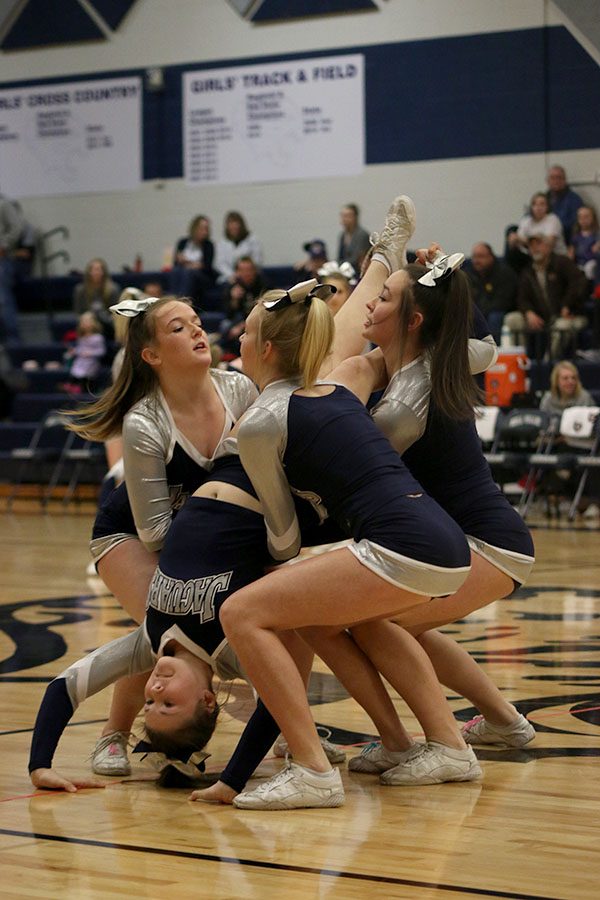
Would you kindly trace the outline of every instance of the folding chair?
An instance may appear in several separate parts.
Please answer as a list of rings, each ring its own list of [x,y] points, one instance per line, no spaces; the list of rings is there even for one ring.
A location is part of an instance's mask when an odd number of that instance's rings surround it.
[[[7,499],[7,505],[10,510],[14,499],[17,495],[26,475],[30,473],[35,475],[35,480],[40,486],[39,501],[43,505],[45,498],[43,487],[48,464],[60,458],[61,453],[67,439],[68,432],[66,432],[62,415],[57,410],[50,410],[41,419],[27,446],[13,448],[10,453],[11,459],[19,463],[12,485],[12,489]]]
[[[521,515],[525,520],[531,504],[540,486],[543,482],[542,477],[544,472],[563,470],[570,472],[574,470],[576,463],[576,456],[574,452],[557,441],[566,436],[563,429],[563,421],[565,421],[565,412],[560,418],[556,415],[551,415],[548,430],[541,435],[539,444],[535,451],[528,455],[529,469],[518,508]]]
[[[564,416],[567,412],[571,414],[568,421],[571,437],[590,441],[589,451],[585,454],[576,456],[576,467],[583,470],[567,516],[571,522],[574,518],[585,487],[590,469],[600,469],[600,407],[573,407],[565,411]]]
[[[494,476],[502,488],[507,481],[518,481],[528,473],[530,453],[542,451],[551,426],[549,413],[534,408],[511,410],[499,424],[497,430],[497,437],[490,451],[485,455]]]
[[[81,439],[75,432],[69,432],[66,440],[48,483],[43,502],[47,503],[51,498],[65,468],[72,465],[69,481],[62,501],[64,505],[68,504],[74,495],[82,473],[85,467],[107,468],[104,444]]]
[[[475,409],[475,422],[478,435],[481,441],[484,452],[492,449],[499,433],[498,425],[500,420],[500,408],[496,406],[482,406]]]

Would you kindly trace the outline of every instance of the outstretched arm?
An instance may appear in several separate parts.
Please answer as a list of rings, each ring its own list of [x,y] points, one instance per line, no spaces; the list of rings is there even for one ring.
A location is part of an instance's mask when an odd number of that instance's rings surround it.
[[[347,358],[361,354],[365,344],[362,334],[367,313],[366,304],[380,293],[389,274],[385,264],[372,259],[367,270],[359,283],[355,288],[348,299],[337,313],[334,320],[335,326],[335,331],[332,349],[321,369],[320,378],[332,377],[332,371]]]
[[[61,736],[81,701],[126,675],[150,670],[154,663],[154,656],[144,626],[140,626],[134,632],[110,642],[72,665],[48,685],[35,722],[30,753],[29,772],[35,786],[73,791],[76,787],[75,782],[64,779],[51,769],[52,760]],[[79,786],[95,786],[89,784]]]

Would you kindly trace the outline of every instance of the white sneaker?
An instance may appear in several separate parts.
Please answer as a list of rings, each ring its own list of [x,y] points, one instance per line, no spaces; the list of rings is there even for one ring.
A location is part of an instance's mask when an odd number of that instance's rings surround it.
[[[346,753],[338,746],[330,742],[324,738],[320,736],[320,742],[329,762],[333,764],[339,764],[344,762],[346,758]],[[288,744],[284,737],[280,734],[273,746],[273,752],[276,757],[283,758],[287,756],[293,758],[289,752]]]
[[[482,716],[477,716],[462,726],[462,735],[467,744],[498,744],[516,748],[522,747],[529,743],[535,736],[535,731],[532,725],[522,714],[518,714],[518,718],[505,727],[491,724]]]
[[[420,752],[415,754],[407,761],[383,773],[380,777],[380,783],[387,785],[428,785],[456,781],[469,781],[477,779],[483,774],[472,748],[468,747],[464,750],[455,749],[439,743],[431,741],[422,746]]]
[[[414,232],[416,223],[416,214],[413,201],[405,195],[399,195],[393,202],[389,208],[384,227],[381,233],[373,232],[370,237],[372,248],[372,258],[385,263],[391,274],[406,265],[407,261],[406,252],[406,245]]]
[[[381,742],[372,742],[363,748],[360,754],[350,759],[348,765],[349,771],[374,774],[382,773],[405,762],[422,749],[423,744],[416,743],[406,751],[389,751]]]
[[[338,807],[344,804],[345,796],[339,769],[335,768],[326,773],[319,773],[290,762],[281,772],[251,791],[238,794],[233,801],[234,806],[243,809],[280,810],[303,808],[321,808]]]
[[[113,776],[128,776],[131,772],[131,768],[127,754],[128,733],[118,731],[99,738],[92,754],[92,770],[95,774]]]
[[[592,503],[586,507],[582,514],[583,518],[587,519],[591,519],[596,518],[600,515],[600,507],[596,503]]]

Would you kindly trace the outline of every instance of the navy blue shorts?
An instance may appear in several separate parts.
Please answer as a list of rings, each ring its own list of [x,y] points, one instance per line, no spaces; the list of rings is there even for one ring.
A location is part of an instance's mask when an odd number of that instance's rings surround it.
[[[125,533],[137,537],[137,532],[128,498],[126,487],[124,482],[111,492],[106,500],[98,510],[92,532],[92,540]]]

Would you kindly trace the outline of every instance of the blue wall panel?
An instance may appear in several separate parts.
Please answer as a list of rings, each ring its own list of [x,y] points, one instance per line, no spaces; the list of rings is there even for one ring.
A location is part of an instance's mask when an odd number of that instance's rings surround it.
[[[143,178],[148,179],[183,177],[182,119],[182,75],[185,70],[215,68],[359,52],[365,55],[366,103],[366,163],[371,164],[592,148],[600,146],[600,68],[564,27],[555,27],[411,42],[300,53],[289,55],[164,67],[165,90],[143,93]],[[145,74],[140,70],[81,75],[85,79]],[[36,83],[61,83],[58,78]]]
[[[29,0],[2,42],[2,50],[22,49],[41,46],[105,39],[103,33],[76,0]]]
[[[112,30],[116,30],[129,10],[137,0],[91,0],[92,5],[102,17]]]
[[[547,29],[548,53],[547,86],[548,90],[547,115],[547,150],[553,151],[600,147],[600,67],[568,32],[561,28]]]
[[[304,18],[319,15],[349,12],[354,13],[358,11],[369,9],[377,9],[375,3],[370,0],[263,0],[257,11],[250,16],[251,20],[256,22],[265,21],[283,21],[295,18]]]

